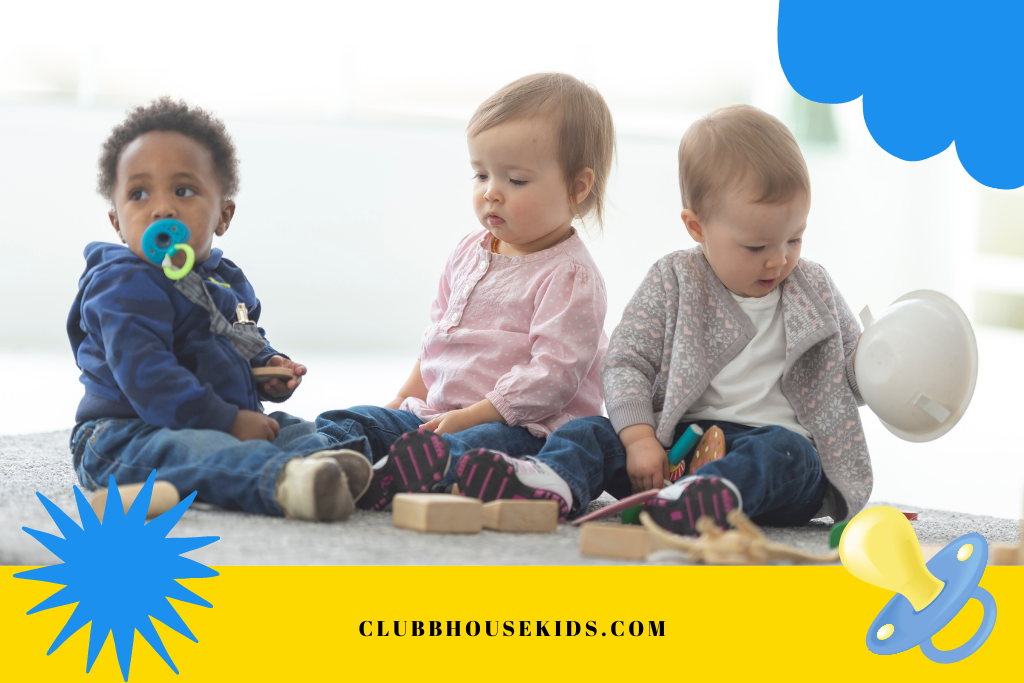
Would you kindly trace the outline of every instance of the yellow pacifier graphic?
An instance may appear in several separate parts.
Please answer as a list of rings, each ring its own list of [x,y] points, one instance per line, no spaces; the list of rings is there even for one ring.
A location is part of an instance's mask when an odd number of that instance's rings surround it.
[[[867,635],[867,647],[876,654],[895,654],[918,646],[929,659],[941,663],[956,662],[970,655],[984,643],[994,627],[996,616],[996,604],[990,593],[978,585],[985,568],[988,552],[987,542],[980,534],[972,533],[962,536],[948,545],[926,564],[912,525],[899,510],[886,506],[875,506],[862,511],[847,524],[839,544],[840,559],[850,573],[868,583],[896,592],[872,623]],[[937,650],[930,639],[948,624],[972,597],[983,604],[984,616],[978,631],[960,647],[947,651]]]

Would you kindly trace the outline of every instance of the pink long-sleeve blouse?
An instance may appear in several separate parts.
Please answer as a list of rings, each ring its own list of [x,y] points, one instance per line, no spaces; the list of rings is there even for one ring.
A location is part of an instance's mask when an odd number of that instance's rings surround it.
[[[428,390],[426,401],[411,397],[402,402],[401,409],[413,411],[423,422],[452,410],[466,408],[487,397],[510,426],[523,426],[536,436],[545,437],[570,419],[603,413],[599,367],[608,343],[603,327],[607,304],[605,284],[588,250],[575,230],[569,238],[545,251],[510,258],[490,251],[493,238],[485,229],[465,236],[448,258],[431,311],[431,323],[423,337],[419,358],[422,377]]]

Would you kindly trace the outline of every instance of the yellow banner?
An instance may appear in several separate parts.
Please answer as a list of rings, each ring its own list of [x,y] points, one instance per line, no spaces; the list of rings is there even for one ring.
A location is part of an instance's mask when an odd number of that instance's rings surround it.
[[[872,655],[864,644],[869,625],[893,594],[859,581],[841,567],[215,567],[221,576],[181,582],[214,605],[209,608],[171,601],[198,640],[197,644],[157,622],[156,629],[180,673],[177,677],[137,633],[129,681],[217,681],[388,680],[408,677],[415,680],[470,679],[486,681],[607,680],[665,675],[674,681],[708,673],[720,680],[887,680],[892,681],[985,680],[985,674],[1008,680],[1021,676],[1024,630],[1024,567],[988,567],[980,584],[995,597],[999,614],[992,635],[976,653],[956,664],[933,664],[918,648],[893,656]],[[45,653],[73,611],[73,604],[26,616],[27,611],[60,588],[54,585],[12,578],[26,567],[0,567],[0,646],[4,681],[121,681],[112,638],[107,641],[90,674],[85,672],[89,625],[79,631],[50,656]],[[974,599],[933,641],[938,649],[951,649],[966,641],[981,624],[982,608]]]

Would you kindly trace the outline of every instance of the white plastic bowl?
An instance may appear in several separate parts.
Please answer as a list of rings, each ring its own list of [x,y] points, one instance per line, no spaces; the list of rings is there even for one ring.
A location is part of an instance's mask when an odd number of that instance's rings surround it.
[[[877,318],[872,321],[866,308],[863,314],[865,329],[859,343],[855,361],[856,380],[868,406],[891,432],[908,442],[932,441],[948,432],[964,414],[973,396],[978,370],[977,344],[973,330],[961,308],[950,298],[936,291],[918,290],[899,298]]]

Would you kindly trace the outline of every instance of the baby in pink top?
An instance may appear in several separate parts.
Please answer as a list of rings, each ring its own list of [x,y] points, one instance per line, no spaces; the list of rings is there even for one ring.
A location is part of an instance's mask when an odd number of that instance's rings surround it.
[[[530,75],[507,85],[481,104],[467,126],[474,210],[483,228],[462,239],[446,261],[416,365],[395,399],[385,407],[365,406],[324,413],[317,420],[319,432],[333,437],[342,447],[360,450],[374,463],[374,482],[357,505],[365,509],[384,509],[395,493],[443,490],[459,479],[461,493],[486,499],[521,497],[556,500],[564,517],[599,493],[603,462],[563,456],[549,447],[550,438],[565,422],[603,412],[599,368],[608,341],[603,329],[607,305],[604,281],[572,223],[592,218],[601,223],[604,195],[614,150],[614,130],[609,109],[597,91],[569,75],[552,73]]]
[[[579,235],[572,231],[561,242],[540,251],[509,256],[492,252],[496,239],[489,231],[478,231],[465,237],[448,258],[431,311],[432,323],[424,335],[419,358],[418,373],[427,391],[424,398],[414,395],[405,397],[399,409],[411,411],[441,434],[451,430],[453,416],[444,419],[449,412],[469,409],[482,400],[488,401],[506,425],[525,428],[535,436],[545,438],[564,423],[576,417],[601,414],[602,395],[598,368],[608,342],[602,328],[607,305],[604,281]],[[510,254],[517,253],[514,246],[505,246]]]

